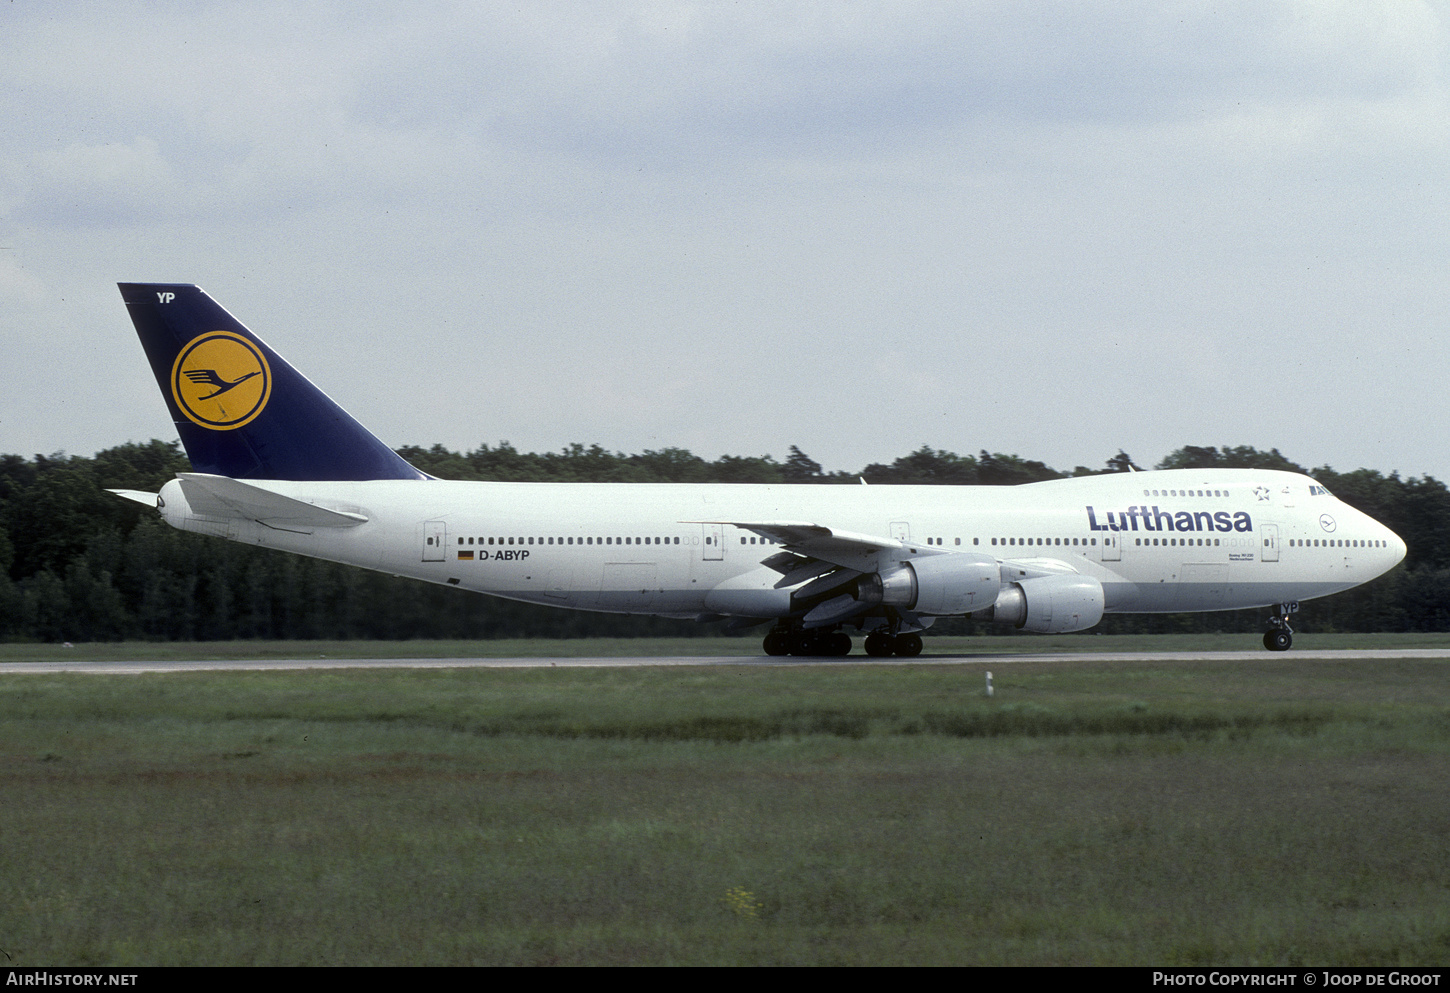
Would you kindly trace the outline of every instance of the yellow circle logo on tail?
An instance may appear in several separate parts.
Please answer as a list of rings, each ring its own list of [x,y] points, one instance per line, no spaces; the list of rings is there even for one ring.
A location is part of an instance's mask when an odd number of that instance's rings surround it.
[[[260,348],[253,342],[239,334],[219,330],[198,336],[184,346],[174,362],[171,377],[171,392],[180,410],[192,422],[210,430],[230,430],[244,426],[261,413],[268,401],[272,384],[269,366]]]

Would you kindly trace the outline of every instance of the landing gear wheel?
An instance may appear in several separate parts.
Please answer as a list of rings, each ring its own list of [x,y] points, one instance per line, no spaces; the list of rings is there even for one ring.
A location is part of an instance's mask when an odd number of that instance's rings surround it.
[[[1268,620],[1268,629],[1263,638],[1264,647],[1269,651],[1278,652],[1286,651],[1291,647],[1293,630],[1289,622],[1289,616],[1299,610],[1299,602],[1285,602],[1279,604],[1276,611]]]
[[[1292,646],[1292,633],[1282,629],[1274,629],[1264,633],[1263,644],[1267,650],[1277,652],[1287,651]]]
[[[850,636],[844,632],[838,631],[831,634],[826,638],[827,654],[838,657],[843,657],[849,655],[852,649],[852,642]]]
[[[922,640],[919,635],[913,633],[899,635],[892,641],[892,647],[895,655],[901,657],[914,657],[921,654],[923,647]]]
[[[815,656],[821,654],[821,646],[818,631],[800,631],[790,636],[790,654],[796,656]]]
[[[887,657],[893,654],[893,638],[888,634],[881,631],[874,631],[866,637],[864,647],[867,654],[873,657]]]
[[[763,649],[768,656],[783,656],[789,654],[791,643],[790,637],[787,633],[779,631],[772,631],[765,636],[763,643]]]

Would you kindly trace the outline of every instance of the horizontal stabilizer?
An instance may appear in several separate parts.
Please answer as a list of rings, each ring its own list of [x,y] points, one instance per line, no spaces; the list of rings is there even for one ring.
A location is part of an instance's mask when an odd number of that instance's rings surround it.
[[[324,527],[354,527],[369,520],[360,513],[331,509],[279,494],[245,482],[227,477],[193,473],[178,473],[178,479],[192,513],[198,516],[223,520],[234,519],[254,520],[269,527],[293,531]]]
[[[155,509],[157,505],[158,493],[126,489],[108,489],[108,491],[118,496]]]

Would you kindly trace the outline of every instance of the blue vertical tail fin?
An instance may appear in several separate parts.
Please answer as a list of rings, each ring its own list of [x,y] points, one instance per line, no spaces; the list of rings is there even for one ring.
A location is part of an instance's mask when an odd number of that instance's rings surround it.
[[[120,290],[186,451],[197,472],[242,479],[325,480],[429,479],[402,459],[194,284],[120,283]]]

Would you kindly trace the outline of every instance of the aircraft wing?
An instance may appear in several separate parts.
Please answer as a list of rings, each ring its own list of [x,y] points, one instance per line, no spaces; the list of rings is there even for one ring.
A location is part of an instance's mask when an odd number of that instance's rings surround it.
[[[880,552],[906,549],[908,545],[896,539],[857,533],[806,522],[772,521],[702,521],[697,523],[729,525],[772,539],[788,551],[837,566],[864,572],[874,570]]]
[[[1018,579],[1039,577],[1053,575],[1078,574],[1079,570],[1069,562],[1060,559],[1044,558],[1022,558],[1019,559],[1002,560],[1003,574]]]

